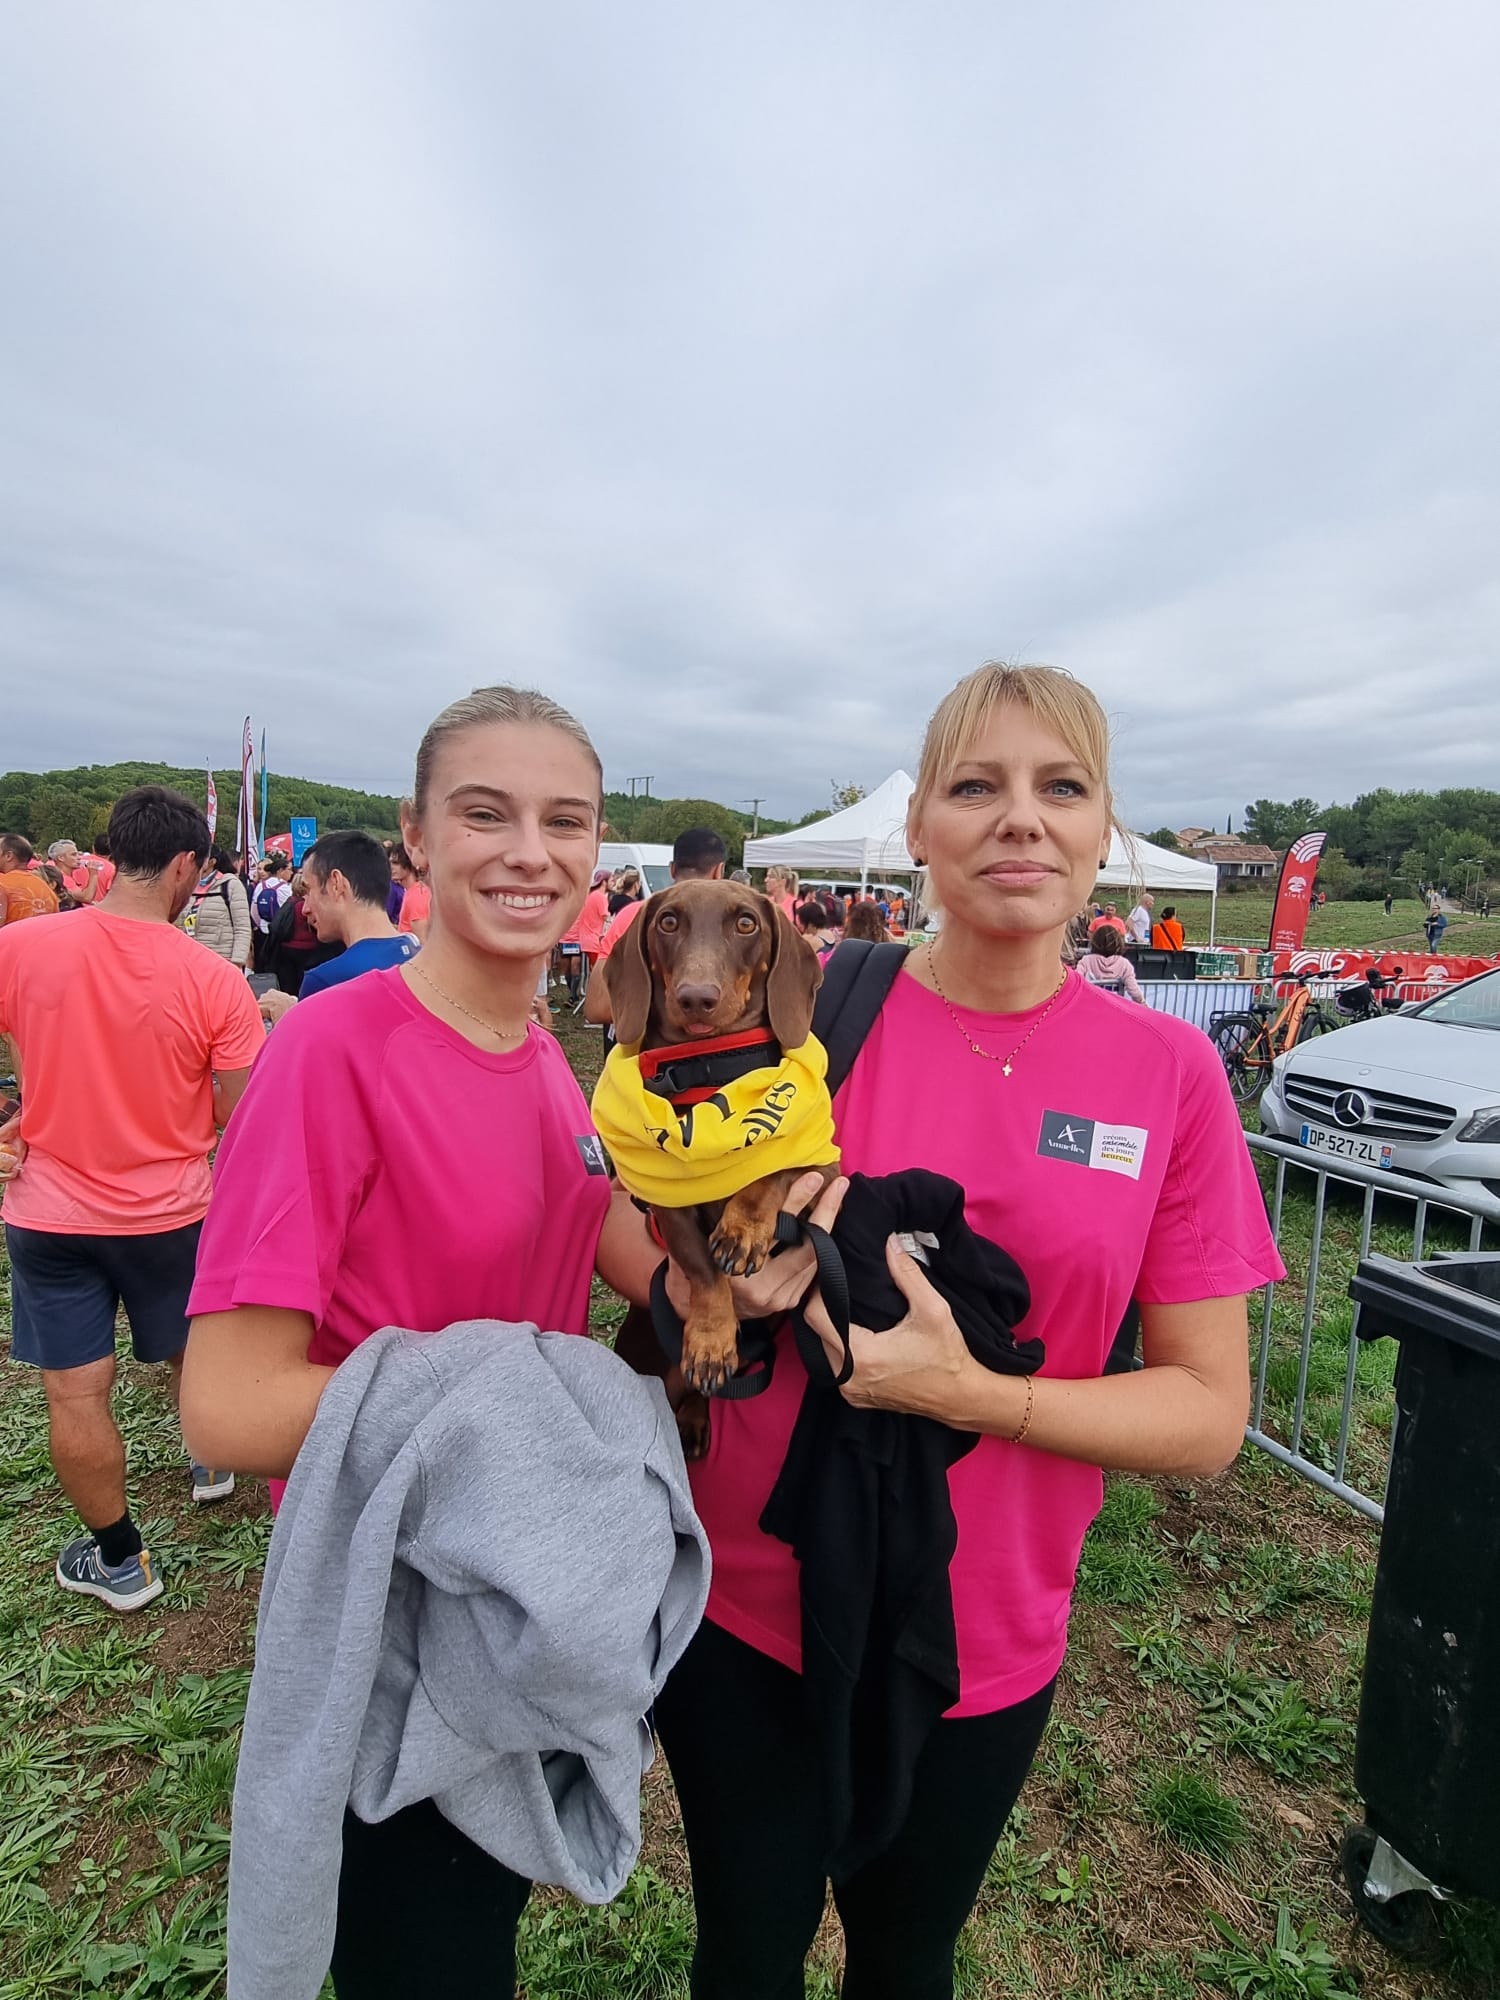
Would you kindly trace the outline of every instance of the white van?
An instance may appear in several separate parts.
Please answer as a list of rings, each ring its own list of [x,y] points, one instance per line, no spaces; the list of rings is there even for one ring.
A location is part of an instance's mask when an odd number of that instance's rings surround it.
[[[615,871],[630,867],[637,869],[648,894],[669,887],[672,879],[670,871],[673,851],[671,845],[619,842],[603,842],[600,846],[597,865]]]
[[[872,880],[863,886],[857,881],[799,877],[799,892],[834,896],[841,900],[849,899],[858,900],[864,895],[890,904],[897,895],[905,896],[909,906],[912,899],[910,890],[900,888],[892,884]]]

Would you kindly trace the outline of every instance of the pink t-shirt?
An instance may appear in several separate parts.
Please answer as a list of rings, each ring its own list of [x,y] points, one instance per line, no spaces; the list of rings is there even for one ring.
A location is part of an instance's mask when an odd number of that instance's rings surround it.
[[[1133,964],[1122,954],[1106,955],[1091,950],[1078,960],[1075,968],[1079,975],[1091,983],[1117,986],[1138,1003],[1144,1000]]]
[[[393,968],[345,982],[293,1008],[269,1036],[219,1150],[188,1312],[193,1317],[251,1304],[308,1312],[315,1322],[308,1358],[335,1366],[376,1329],[394,1325],[426,1332],[474,1317],[530,1322],[544,1330],[585,1334],[597,1241],[610,1198],[607,1171],[584,1099],[556,1040],[533,1026],[519,1051],[484,1053],[425,1010]]]
[[[969,1223],[1016,1256],[1031,1286],[1032,1306],[1020,1330],[1046,1342],[1045,1377],[1097,1378],[1130,1299],[1169,1304],[1245,1293],[1282,1273],[1252,1163],[1217,1054],[1199,1028],[1095,990],[1070,973],[1050,1016],[1016,1059],[1011,1077],[971,1053],[937,997],[902,974],[835,1103],[844,1167],[877,1175],[921,1165],[964,1184]],[[948,1475],[959,1537],[950,1571],[962,1684],[954,1715],[987,1714],[1027,1698],[1053,1678],[1064,1656],[1070,1598],[1081,1541],[1101,1502],[1099,1469],[985,1435]],[[754,1400],[715,1403],[709,1455],[691,1469],[694,1497],[712,1544],[714,1572],[707,1617],[793,1669],[801,1667],[798,1567],[789,1546],[759,1531],[758,1520],[781,1467],[807,1380],[788,1332],[782,1332],[772,1387]],[[1040,1011],[1001,1018],[958,1010],[980,1045],[1005,1056]]]

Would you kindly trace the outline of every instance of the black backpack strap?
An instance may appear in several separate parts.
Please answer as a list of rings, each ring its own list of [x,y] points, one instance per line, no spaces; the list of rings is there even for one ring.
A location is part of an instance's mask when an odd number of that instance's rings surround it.
[[[846,1079],[907,958],[908,946],[895,942],[879,943],[853,938],[840,943],[828,959],[815,1004],[811,1033],[821,1042],[828,1056],[827,1088],[834,1095]]]

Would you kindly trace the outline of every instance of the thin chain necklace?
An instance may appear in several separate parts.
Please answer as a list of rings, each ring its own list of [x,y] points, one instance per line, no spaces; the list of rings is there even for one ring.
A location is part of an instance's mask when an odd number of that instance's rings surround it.
[[[1003,1059],[980,1046],[966,1027],[942,988],[937,970],[933,945],[927,946],[927,962],[936,992],[953,1022],[974,1055],[991,1062],[1000,1063],[1002,1076],[1011,1077],[1014,1061],[1046,1019],[1066,983],[1067,973],[1064,967],[1058,984],[1041,1012],[1023,1037]]]
[[[517,1040],[525,1036],[527,1029],[526,1023],[519,1029],[500,1028],[479,1016],[441,989],[421,965],[421,955],[419,954],[410,962],[410,969],[433,991],[436,996],[456,1011],[483,1028],[491,1035],[503,1040]]]

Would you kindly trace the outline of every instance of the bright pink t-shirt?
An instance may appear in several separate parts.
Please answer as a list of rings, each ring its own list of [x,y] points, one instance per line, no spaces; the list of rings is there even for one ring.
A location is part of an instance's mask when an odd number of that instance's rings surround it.
[[[949,1175],[966,1187],[969,1223],[1016,1256],[1030,1284],[1033,1305],[1020,1330],[1045,1341],[1044,1377],[1097,1378],[1130,1299],[1171,1304],[1245,1293],[1283,1273],[1235,1106],[1215,1049],[1199,1028],[1092,988],[1070,973],[1050,1015],[1016,1059],[1011,1077],[973,1055],[939,1000],[908,975],[900,976],[835,1104],[844,1168],[878,1175],[917,1165]],[[1025,1699],[1050,1682],[1062,1662],[1078,1551],[1103,1494],[1099,1469],[985,1435],[948,1475],[959,1538],[950,1571],[962,1684],[954,1715],[987,1714]],[[691,1468],[694,1496],[713,1550],[709,1619],[795,1670],[801,1667],[798,1567],[789,1546],[759,1531],[758,1521],[781,1467],[807,1380],[789,1335],[782,1332],[772,1387],[750,1401],[715,1403],[709,1456]],[[1004,1057],[1041,1012],[1001,1017],[958,1011],[980,1045]]]
[[[473,1317],[532,1322],[543,1330],[585,1334],[597,1241],[610,1198],[607,1171],[584,1098],[555,1039],[533,1026],[519,1051],[494,1055],[477,1049],[420,1005],[395,968],[341,983],[291,1009],[270,1034],[220,1148],[188,1311],[191,1318],[252,1304],[307,1312],[315,1322],[308,1358],[335,1366],[373,1332],[389,1325],[430,1332]]]

